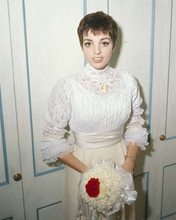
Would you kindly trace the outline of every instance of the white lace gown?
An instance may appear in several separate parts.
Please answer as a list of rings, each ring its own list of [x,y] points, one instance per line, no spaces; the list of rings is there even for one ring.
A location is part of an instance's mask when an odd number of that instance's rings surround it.
[[[144,150],[147,144],[147,130],[143,127],[144,121],[141,116],[143,111],[140,107],[142,100],[140,96],[139,89],[136,81],[132,75],[126,72],[116,70],[108,66],[102,70],[96,70],[88,64],[81,73],[59,80],[52,92],[49,101],[48,113],[46,117],[47,124],[44,130],[44,136],[42,141],[41,148],[43,159],[46,163],[52,163],[57,161],[59,157],[66,155],[71,152],[79,159],[88,166],[97,161],[104,159],[110,159],[121,164],[123,164],[127,149],[128,143],[137,143],[140,148]],[[109,130],[111,129],[120,128],[122,132],[122,140],[117,144],[106,147],[94,147],[90,149],[81,147],[76,144],[70,144],[65,137],[67,132],[66,128],[68,124],[71,131],[76,132],[90,133]],[[64,220],[74,220],[77,208],[77,189],[80,178],[80,174],[76,171],[66,166],[65,171],[64,190],[64,197],[63,201],[64,207]],[[129,214],[119,213],[119,217],[114,217],[114,219],[134,219],[134,213]],[[104,95],[101,90],[103,85],[107,88]],[[104,217],[100,217],[100,219],[105,219]]]

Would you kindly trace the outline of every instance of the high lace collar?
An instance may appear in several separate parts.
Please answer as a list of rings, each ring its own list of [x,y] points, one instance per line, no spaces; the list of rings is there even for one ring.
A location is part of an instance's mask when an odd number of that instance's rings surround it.
[[[109,65],[107,66],[103,69],[96,69],[93,67],[88,63],[87,63],[84,69],[84,73],[89,74],[93,76],[103,76],[109,73],[111,68],[110,69]]]
[[[119,91],[120,87],[121,76],[120,76],[116,70],[108,66],[107,65],[104,69],[98,70],[94,68],[89,64],[86,64],[86,65],[83,71],[76,75],[75,76],[76,81],[78,81],[81,86],[88,91],[93,94],[106,96]],[[105,91],[106,89],[106,93]]]

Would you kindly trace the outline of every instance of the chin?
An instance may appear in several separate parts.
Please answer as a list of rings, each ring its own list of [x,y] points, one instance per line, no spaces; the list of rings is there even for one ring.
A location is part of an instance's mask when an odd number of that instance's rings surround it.
[[[105,65],[99,64],[94,64],[91,66],[98,70],[104,69],[108,64],[103,64]]]

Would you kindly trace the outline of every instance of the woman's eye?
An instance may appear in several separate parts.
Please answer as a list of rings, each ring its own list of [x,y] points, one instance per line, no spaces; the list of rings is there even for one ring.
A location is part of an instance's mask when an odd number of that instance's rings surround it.
[[[105,42],[107,41],[101,43],[103,44],[101,45],[105,46],[109,45],[109,42]]]
[[[83,44],[87,47],[88,47],[92,44],[90,42],[86,42]]]

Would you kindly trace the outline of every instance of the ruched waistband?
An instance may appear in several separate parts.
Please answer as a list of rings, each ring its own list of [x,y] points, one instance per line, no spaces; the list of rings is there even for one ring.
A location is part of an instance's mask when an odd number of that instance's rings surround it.
[[[83,148],[95,148],[106,147],[114,145],[118,143],[122,140],[123,128],[124,127],[122,127],[113,129],[99,131],[97,132],[89,133],[79,132],[73,131],[75,139],[75,144]]]

